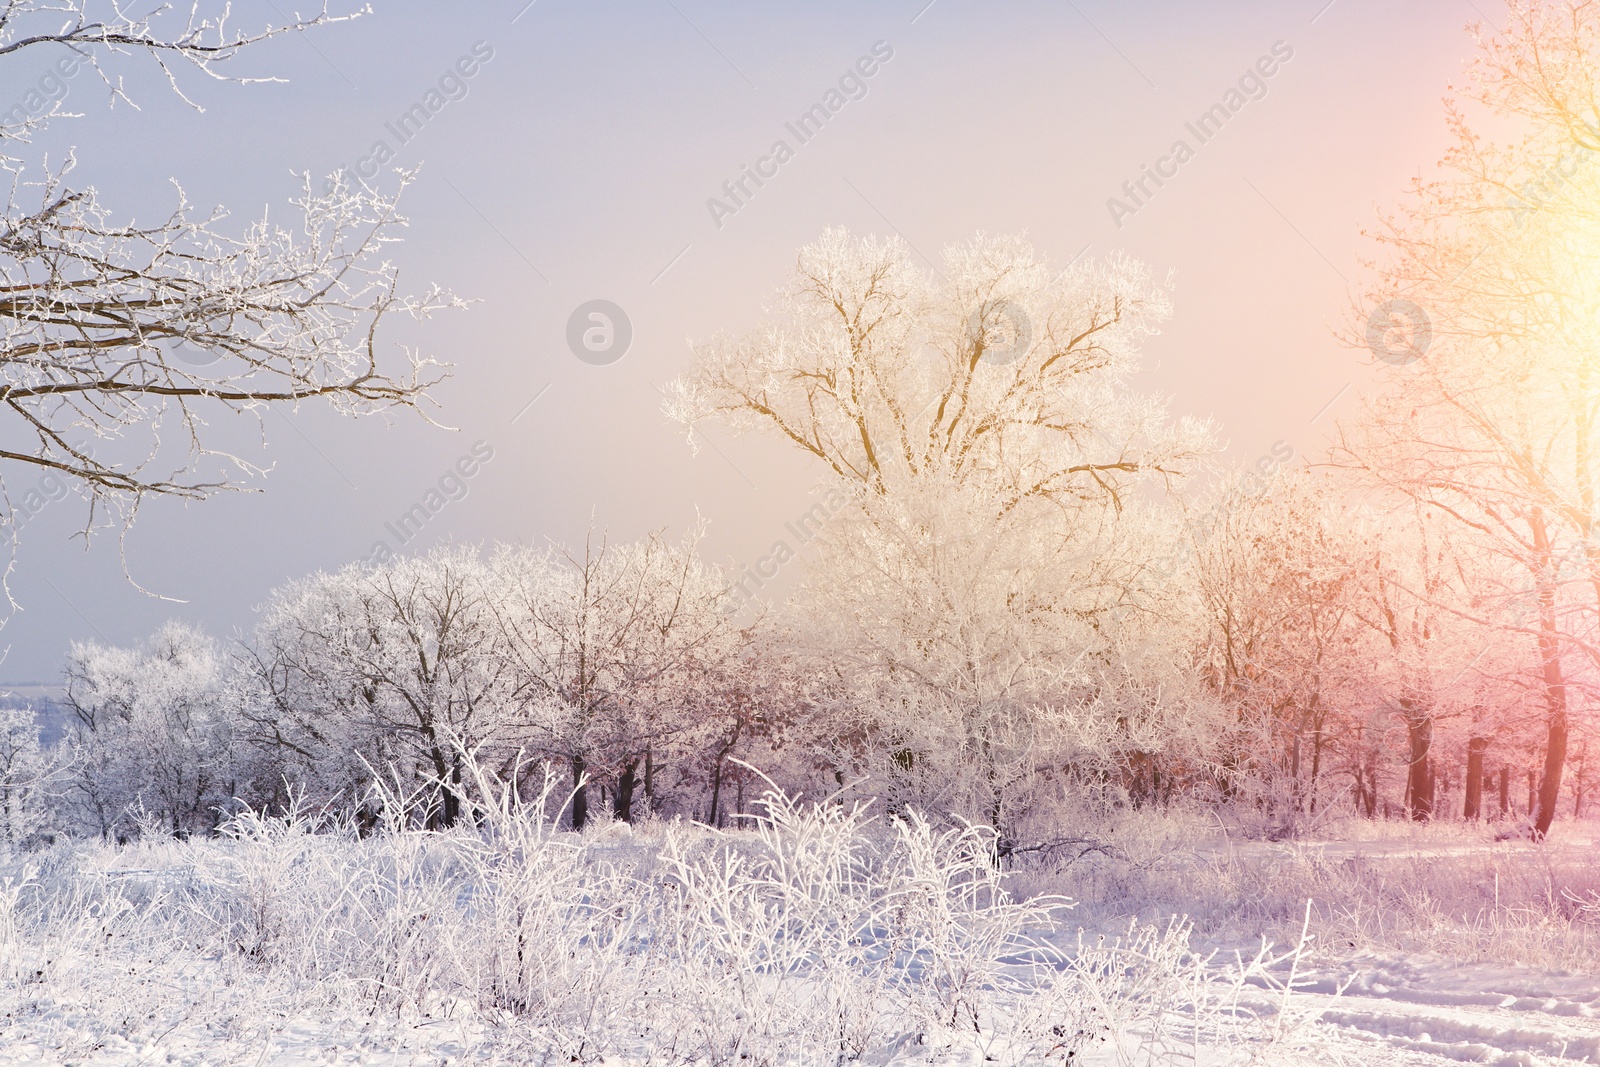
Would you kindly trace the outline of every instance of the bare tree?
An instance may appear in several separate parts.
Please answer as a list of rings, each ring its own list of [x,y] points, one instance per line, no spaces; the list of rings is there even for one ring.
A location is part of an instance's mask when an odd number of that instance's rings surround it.
[[[749,630],[736,619],[733,591],[721,572],[698,560],[699,531],[691,531],[679,545],[668,543],[658,533],[632,545],[586,544],[583,556],[507,546],[491,564],[500,590],[495,609],[505,648],[513,700],[522,732],[536,753],[568,763],[573,782],[572,825],[581,829],[588,817],[588,781],[595,778],[612,789],[615,817],[630,821],[641,768],[653,775],[656,760],[677,749],[676,742],[709,726],[708,720],[743,711],[737,702],[716,699]]]
[[[1600,287],[1600,166],[1595,166],[1600,146],[1600,7],[1589,0],[1514,0],[1501,35],[1479,32],[1482,48],[1461,95],[1476,111],[1451,103],[1446,116],[1455,139],[1436,180],[1416,183],[1399,212],[1378,235],[1390,254],[1368,295],[1374,309],[1360,334],[1391,362],[1392,389],[1375,399],[1360,425],[1347,434],[1337,455],[1383,486],[1457,522],[1462,532],[1500,560],[1505,596],[1482,600],[1475,621],[1533,639],[1546,707],[1545,753],[1534,834],[1547,834],[1558,804],[1578,666],[1600,667],[1600,468],[1600,370],[1595,291]],[[1532,596],[1510,595],[1524,585]]]
[[[1480,771],[1497,715],[1485,713],[1484,700],[1505,701],[1505,688],[1479,672],[1487,641],[1504,641],[1506,636],[1473,622],[1475,601],[1487,586],[1481,555],[1450,517],[1403,498],[1398,508],[1356,516],[1362,530],[1361,595],[1355,600],[1355,613],[1375,640],[1360,658],[1368,667],[1363,676],[1369,704],[1390,710],[1404,728],[1406,779],[1403,808],[1413,820],[1431,819],[1444,812],[1437,795],[1440,767],[1448,768],[1440,745],[1443,728],[1459,726],[1468,733],[1468,778]]]
[[[1195,582],[1202,620],[1197,661],[1206,683],[1228,711],[1228,727],[1217,748],[1216,774],[1223,796],[1249,800],[1269,812],[1276,830],[1291,831],[1302,818],[1316,814],[1338,736],[1341,707],[1347,699],[1358,653],[1355,612],[1362,598],[1358,552],[1337,485],[1302,469],[1279,470],[1263,484],[1245,476],[1222,482],[1211,506],[1196,513],[1187,525],[1194,552]]]
[[[298,776],[309,776],[331,791],[359,784],[368,768],[435,785],[440,823],[451,825],[460,817],[463,782],[462,748],[474,749],[504,740],[508,661],[498,650],[491,577],[473,548],[443,547],[421,557],[403,557],[371,569],[354,563],[333,574],[318,574],[275,591],[258,626],[250,658],[265,699],[253,714],[255,740],[280,753]]]

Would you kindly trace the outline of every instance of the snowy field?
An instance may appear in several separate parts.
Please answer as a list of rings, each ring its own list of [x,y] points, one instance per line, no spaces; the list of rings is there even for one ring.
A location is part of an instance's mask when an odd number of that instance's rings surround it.
[[[1174,816],[1127,815],[1085,851],[1001,876],[993,868],[987,831],[940,831],[919,820],[875,820],[867,812],[776,803],[752,828],[727,834],[688,824],[597,824],[581,835],[551,830],[544,806],[503,799],[469,830],[408,829],[394,797],[389,822],[366,836],[310,818],[236,820],[220,839],[146,837],[121,847],[77,842],[7,862],[0,900],[0,1059],[4,1064],[200,1064],[885,1063],[1600,1063],[1600,879],[1591,824],[1569,825],[1548,845],[1494,841],[1489,829],[1349,823],[1323,842],[1240,843]]]

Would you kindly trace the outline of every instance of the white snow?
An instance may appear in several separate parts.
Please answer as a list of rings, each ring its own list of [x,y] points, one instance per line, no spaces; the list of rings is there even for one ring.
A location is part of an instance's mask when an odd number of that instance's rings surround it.
[[[280,822],[237,828],[233,838],[74,846],[11,860],[0,876],[0,1065],[407,1065],[566,1063],[1088,1064],[1100,1067],[1167,1064],[1600,1064],[1600,970],[1510,963],[1545,924],[1564,928],[1569,960],[1594,960],[1591,915],[1553,896],[1544,916],[1507,886],[1506,915],[1472,919],[1494,930],[1469,959],[1403,947],[1421,922],[1456,924],[1441,887],[1497,857],[1549,869],[1593,850],[1581,834],[1556,845],[1462,840],[1448,827],[1387,841],[1342,840],[1296,846],[1199,842],[1174,858],[1170,902],[1202,904],[1199,872],[1233,877],[1264,906],[1275,892],[1261,872],[1290,876],[1337,863],[1430,864],[1441,876],[1388,916],[1388,944],[1344,938],[1337,908],[1299,904],[1300,920],[1278,925],[1267,948],[1242,924],[1210,921],[1201,929],[1157,917],[1144,885],[1146,921],[1116,919],[1131,898],[1105,895],[1069,908],[989,896],[977,838],[874,824],[841,811],[789,809],[753,833],[717,835],[703,828],[600,828],[586,835],[555,834],[529,812],[490,813],[487,834],[392,831],[366,838]],[[515,1002],[504,996],[510,959],[536,961]],[[538,935],[505,955],[518,930]],[[1291,951],[1305,922],[1307,948]]]

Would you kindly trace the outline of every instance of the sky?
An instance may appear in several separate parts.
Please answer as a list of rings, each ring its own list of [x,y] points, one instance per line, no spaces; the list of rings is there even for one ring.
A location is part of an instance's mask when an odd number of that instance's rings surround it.
[[[778,5],[688,0],[457,0],[451,4],[373,0],[369,16],[271,42],[239,59],[235,72],[282,81],[239,85],[179,74],[190,107],[134,56],[112,61],[137,107],[113,106],[90,74],[71,80],[64,119],[19,153],[30,165],[75,154],[75,182],[95,185],[108,208],[136,221],[170,212],[176,182],[196,205],[226,205],[235,224],[285,210],[302,174],[362,166],[383,142],[394,166],[421,167],[402,204],[411,226],[393,254],[407,290],[441,284],[473,303],[418,325],[396,323],[386,336],[454,365],[432,417],[343,419],[314,406],[265,416],[261,430],[224,418],[215,431],[270,471],[240,492],[194,504],[152,499],[129,532],[80,537],[85,509],[74,497],[52,503],[24,527],[9,586],[18,607],[0,630],[0,682],[53,682],[72,640],[135,644],[168,619],[183,619],[225,638],[243,634],[275,585],[369,555],[379,542],[410,553],[449,541],[580,544],[590,530],[619,541],[706,521],[708,556],[736,568],[758,559],[811,502],[821,472],[773,440],[711,431],[698,455],[661,412],[660,388],[687,367],[690,340],[752,329],[792,269],[796,250],[830,226],[902,238],[925,260],[979,232],[1024,234],[1055,264],[1126,251],[1174,280],[1174,316],[1149,344],[1139,388],[1218,425],[1229,461],[1245,464],[1287,447],[1314,459],[1375,379],[1372,354],[1341,342],[1376,246],[1367,236],[1415,175],[1430,173],[1446,144],[1442,100],[1474,50],[1467,24],[1499,16],[1488,0],[1186,2],[906,0]],[[631,331],[629,345],[580,360],[568,338],[596,300]],[[402,544],[392,527],[476,449],[467,488]],[[55,57],[29,50],[4,58],[0,92],[20,99]],[[1204,144],[1187,126],[1234,90],[1247,100]],[[443,82],[453,98],[402,140],[395,122]],[[803,142],[789,127],[836,89],[845,102]],[[233,16],[245,28],[285,19],[286,3],[244,0]],[[1133,202],[1122,187],[1158,163],[1172,175]],[[723,189],[758,164],[772,175],[734,200]],[[5,472],[13,493],[38,478],[21,468]],[[1193,150],[1181,163],[1161,161],[1182,138]],[[780,139],[792,150],[780,165],[769,158]]]

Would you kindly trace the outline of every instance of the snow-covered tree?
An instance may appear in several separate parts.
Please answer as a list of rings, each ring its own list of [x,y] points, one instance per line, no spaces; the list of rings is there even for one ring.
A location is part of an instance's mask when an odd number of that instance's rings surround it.
[[[1264,481],[1235,476],[1223,481],[1209,507],[1196,510],[1187,524],[1195,559],[1195,580],[1203,620],[1198,661],[1207,684],[1228,710],[1228,725],[1217,751],[1219,784],[1225,797],[1237,797],[1268,808],[1276,825],[1285,826],[1317,810],[1338,729],[1338,715],[1351,675],[1357,671],[1358,636],[1354,611],[1361,594],[1360,556],[1337,487],[1301,468],[1285,468]]]
[[[944,804],[1000,824],[1015,822],[1039,773],[1109,739],[1106,723],[1150,722],[1149,714],[1128,715],[1107,685],[1116,647],[1172,593],[1140,578],[1161,554],[1160,526],[1138,491],[1175,482],[1210,448],[1210,429],[1194,420],[1169,420],[1163,405],[1130,389],[1140,345],[1167,312],[1167,290],[1127,258],[1054,270],[1019,238],[982,238],[946,251],[940,272],[922,270],[902,241],[854,238],[840,229],[805,247],[775,319],[740,339],[722,337],[696,347],[694,364],[670,391],[666,410],[691,431],[707,420],[777,434],[820,462],[829,488],[849,502],[821,524],[817,561],[801,591],[802,635],[821,671],[838,673],[834,760],[865,757],[886,788],[909,790],[921,803]]]
[[[228,684],[225,661],[212,639],[182,623],[168,623],[138,649],[116,648],[93,642],[74,643],[67,661],[64,704],[74,717],[65,743],[69,763],[63,801],[78,826],[106,836],[125,836],[133,831],[141,817],[150,816],[177,833],[206,832],[216,828],[253,772],[239,731],[235,696]]]
[[[533,753],[567,764],[573,780],[572,824],[580,829],[588,818],[588,781],[597,781],[611,792],[614,816],[631,820],[638,788],[653,803],[656,777],[662,767],[694,750],[693,740],[718,737],[723,721],[739,722],[749,713],[730,677],[750,628],[736,621],[736,595],[723,573],[698,559],[699,531],[692,531],[677,545],[656,534],[632,544],[587,543],[582,554],[506,546],[491,563],[500,594],[496,604],[519,729]]]
[[[980,485],[999,513],[1039,501],[1067,510],[1121,501],[1142,480],[1178,475],[1211,446],[1209,427],[1190,419],[1169,420],[1162,404],[1129,390],[1142,339],[1152,334],[1169,310],[1167,290],[1140,264],[1121,257],[1054,270],[1021,238],[980,238],[948,249],[938,274],[922,269],[902,240],[856,239],[843,229],[830,229],[802,251],[775,320],[738,339],[722,336],[694,347],[694,364],[669,388],[666,411],[690,430],[715,419],[735,430],[772,432],[821,462],[831,475],[877,494],[893,493],[912,477],[936,476],[954,485]]]
[[[1187,713],[1178,677],[1183,658],[1168,612],[1176,590],[1139,584],[1167,534],[1153,508],[1131,504],[1120,516],[1108,508],[1094,525],[1048,523],[1025,507],[997,516],[986,496],[930,478],[907,484],[891,496],[865,494],[835,516],[814,542],[818,555],[794,598],[794,639],[815,670],[834,675],[835,735],[825,742],[830,760],[849,776],[868,772],[893,804],[965,812],[1014,831],[1039,792],[1057,792],[1060,776],[1131,776],[1127,785],[1136,790],[1137,763],[1176,751]]]
[[[1404,789],[1401,805],[1412,819],[1428,819],[1443,811],[1436,795],[1441,770],[1450,774],[1452,760],[1444,758],[1462,733],[1467,751],[1465,777],[1480,776],[1483,757],[1510,694],[1482,671],[1487,643],[1509,637],[1472,621],[1485,585],[1481,559],[1453,519],[1404,497],[1391,508],[1353,515],[1362,544],[1358,578],[1363,585],[1352,610],[1371,636],[1360,656],[1365,706],[1386,710],[1403,730]]]
[[[8,702],[0,705],[0,843],[13,848],[48,825],[50,818],[48,805],[49,787],[56,769],[50,755],[41,748],[39,724],[33,708]]]
[[[290,779],[315,784],[322,793],[354,790],[373,773],[399,773],[410,782],[439,784],[437,818],[448,826],[460,816],[463,781],[462,750],[488,746],[504,755],[507,744],[508,660],[502,650],[493,602],[497,585],[474,548],[444,547],[419,557],[400,557],[373,568],[357,564],[294,582],[274,592],[260,615],[251,656],[261,698],[251,714],[256,739],[277,755]]]

